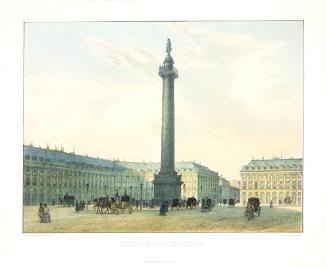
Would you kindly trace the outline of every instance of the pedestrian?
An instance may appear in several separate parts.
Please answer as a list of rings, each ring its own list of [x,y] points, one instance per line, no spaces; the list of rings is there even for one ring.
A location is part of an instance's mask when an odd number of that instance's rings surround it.
[[[42,204],[41,202],[38,210],[38,215],[40,219],[40,223],[42,223],[42,218],[44,210],[43,202]]]
[[[273,203],[271,199],[270,204],[270,208],[273,208]]]
[[[42,216],[42,222],[48,224],[46,223],[50,223],[51,221],[50,213],[50,209],[48,208],[47,204],[44,204],[44,210]]]
[[[166,203],[167,202],[163,201],[160,207],[160,212],[159,210],[160,214],[160,215],[165,216],[166,216],[167,208],[166,207]]]
[[[75,212],[78,213],[79,211],[79,205],[78,200],[76,200],[75,207]]]

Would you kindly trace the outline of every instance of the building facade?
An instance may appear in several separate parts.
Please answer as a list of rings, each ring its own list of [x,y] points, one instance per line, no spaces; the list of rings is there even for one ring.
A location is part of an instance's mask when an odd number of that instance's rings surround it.
[[[57,201],[67,193],[74,196],[76,200],[92,200],[97,197],[109,195],[114,196],[116,189],[121,195],[126,191],[132,198],[139,199],[140,197],[141,182],[144,196],[150,196],[150,189],[143,177],[134,171],[119,165],[116,161],[104,160],[56,150],[38,148],[31,146],[24,146],[23,184],[24,183],[23,191],[24,203],[26,205],[37,204],[41,202],[45,202],[50,204],[54,201]]]
[[[291,158],[286,159],[276,158],[271,159],[251,160],[247,165],[243,166],[240,172],[242,181],[241,190],[241,201],[245,203],[249,197],[259,197],[262,204],[268,204],[272,201],[273,204],[284,204],[301,205],[302,203],[303,164],[303,159],[299,158],[295,159]]]
[[[185,200],[190,197],[194,197],[198,200],[207,197],[211,198],[215,200],[219,200],[220,185],[219,184],[220,178],[217,172],[211,170],[207,167],[197,163],[193,162],[176,162],[175,167],[177,174],[182,176],[181,198]],[[132,169],[143,176],[148,182],[153,182],[155,174],[159,173],[160,167],[160,163],[154,163],[124,162],[120,162],[120,165]],[[229,192],[229,189],[225,190]]]
[[[154,184],[153,186],[154,175],[158,173],[160,168],[160,163],[149,162],[149,163],[113,161],[79,155],[58,150],[47,149],[24,145],[23,182],[23,195],[24,205],[35,205],[42,202],[49,203],[56,202],[67,193],[74,196],[76,200],[90,200],[102,196],[114,196],[116,189],[120,195],[126,191],[134,200],[141,200],[141,191],[142,193],[142,200],[152,200],[154,197]],[[230,191],[229,182],[207,167],[194,162],[176,162],[175,167],[178,174],[183,176],[183,183],[181,189],[181,198],[186,199],[189,197],[194,197],[200,199],[207,197],[211,198],[217,201],[221,198],[229,196]]]

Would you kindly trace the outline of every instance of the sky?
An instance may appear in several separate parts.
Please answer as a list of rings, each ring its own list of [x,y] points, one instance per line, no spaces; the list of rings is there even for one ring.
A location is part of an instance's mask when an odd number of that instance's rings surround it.
[[[158,68],[164,60],[166,39],[170,38],[172,45],[172,54],[180,76],[175,82],[175,145],[176,161],[195,161],[207,166],[229,180],[240,179],[240,168],[253,159],[277,157],[303,157],[303,23],[299,21],[230,21],[226,22],[95,22],[65,23],[25,23],[24,66],[24,144],[45,147],[48,142],[50,148],[63,146],[66,151],[96,157],[129,161],[160,162],[161,111],[162,80],[158,75]]]

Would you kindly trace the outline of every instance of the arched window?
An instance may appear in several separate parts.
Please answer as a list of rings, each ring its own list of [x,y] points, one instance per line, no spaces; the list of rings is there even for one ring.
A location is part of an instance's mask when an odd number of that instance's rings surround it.
[[[298,189],[302,189],[302,180],[299,180],[298,183]]]
[[[272,200],[275,205],[277,202],[277,194],[278,193],[274,192],[272,194]]]
[[[267,192],[266,195],[266,202],[267,204],[270,203],[271,199],[271,195],[270,192]]]
[[[27,189],[24,193],[24,205],[30,205],[31,203],[31,195],[29,189]]]
[[[45,202],[44,195],[44,188],[42,188],[39,192],[39,202],[43,202],[41,203]]]
[[[284,201],[284,193],[282,192],[279,193],[279,199],[278,197],[279,201],[279,204],[282,204]]]
[[[46,200],[48,204],[51,204],[52,197],[51,194],[51,189],[48,188],[46,192]]]
[[[38,202],[38,196],[37,189],[34,188],[32,192],[32,204],[36,205]]]
[[[265,196],[264,192],[260,192],[260,202],[261,202],[265,203],[265,199],[264,196]]]
[[[36,174],[34,175],[33,173],[32,178],[32,183],[33,185],[37,185],[37,175]]]
[[[302,204],[302,193],[300,192],[298,192],[298,200],[297,204],[300,205]]]
[[[242,195],[242,201],[245,202],[243,201],[247,202],[247,196],[246,192],[243,192]]]
[[[291,199],[292,205],[296,205],[296,196],[297,196],[295,192],[293,192],[292,195]]]

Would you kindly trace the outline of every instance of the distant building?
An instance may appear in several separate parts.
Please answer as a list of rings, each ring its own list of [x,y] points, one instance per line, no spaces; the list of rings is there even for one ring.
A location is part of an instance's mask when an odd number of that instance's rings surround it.
[[[144,182],[144,195],[151,195],[146,191],[150,191],[148,186],[144,181],[144,178],[134,171],[120,165],[113,161],[94,158],[56,150],[38,148],[31,146],[24,146],[24,160],[23,171],[24,185],[23,192],[25,205],[36,204],[43,202],[50,204],[54,201],[56,202],[66,194],[75,196],[75,200],[92,200],[97,197],[108,195],[114,196],[116,189],[120,195],[125,191],[134,198],[139,199],[140,189],[140,184]]]
[[[231,198],[235,200],[236,201],[240,201],[240,195],[241,181],[237,180],[231,180],[230,183],[230,192]]]
[[[241,191],[241,200],[246,202],[249,197],[259,197],[262,204],[263,203],[268,204],[272,201],[275,204],[283,204],[302,205],[302,199],[303,169],[303,159],[299,158],[295,159],[291,158],[286,159],[276,158],[271,159],[251,160],[247,165],[243,166],[240,172],[242,180]]]
[[[45,202],[50,204],[54,201],[56,202],[66,194],[75,196],[75,200],[90,200],[102,196],[114,196],[116,189],[120,195],[126,191],[128,195],[137,200],[141,200],[141,182],[142,184],[142,200],[152,200],[154,196],[153,185],[154,174],[160,171],[160,163],[144,163],[136,162],[114,161],[68,153],[61,150],[53,150],[48,148],[38,148],[31,145],[29,146],[24,145],[23,181],[24,185],[23,189],[24,205],[35,205],[41,202]],[[177,162],[175,165],[177,173],[182,176],[183,183],[181,189],[181,196],[183,200],[192,197],[199,199],[208,197],[218,201],[221,197],[229,197],[231,192],[229,182],[207,167],[194,162]]]
[[[183,183],[181,189],[181,198],[186,199],[190,197],[194,197],[199,200],[203,198],[208,197],[215,200],[219,200],[220,184],[220,178],[217,172],[211,170],[207,167],[197,163],[193,162],[175,162],[175,168],[178,175],[182,175],[182,179]],[[142,176],[148,181],[152,182],[154,178],[154,174],[158,174],[160,167],[160,163],[150,163],[128,162],[120,162],[119,164],[125,167],[132,169]]]

